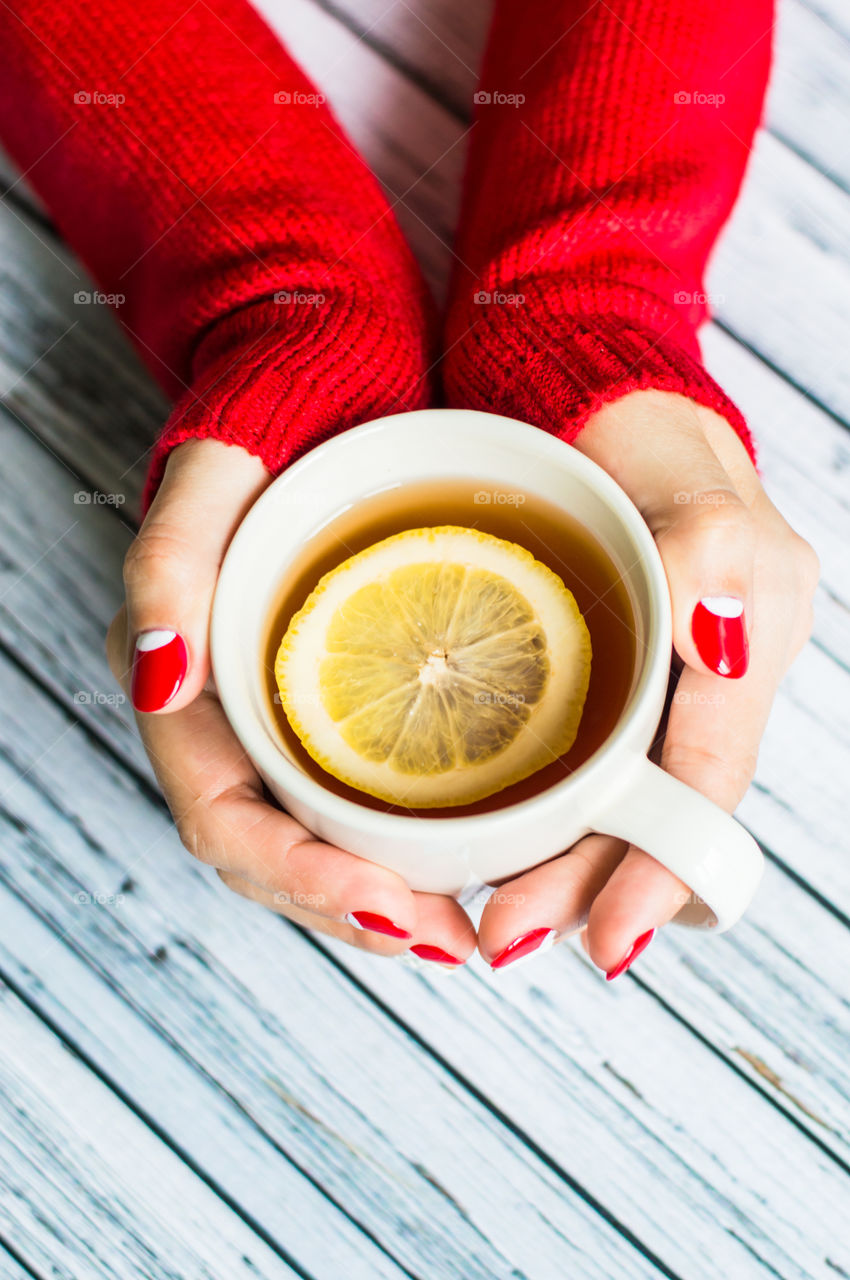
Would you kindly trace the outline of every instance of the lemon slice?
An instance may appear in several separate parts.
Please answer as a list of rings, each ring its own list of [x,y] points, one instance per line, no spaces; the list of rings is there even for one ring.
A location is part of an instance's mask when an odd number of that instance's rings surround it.
[[[558,576],[519,545],[470,528],[443,526],[407,530],[378,542],[326,573],[290,623],[276,656],[275,675],[286,716],[310,756],[335,778],[388,803],[416,807],[459,805],[485,798],[532,774],[568,750],[576,738],[589,682],[591,657],[590,635],[574,598]]]

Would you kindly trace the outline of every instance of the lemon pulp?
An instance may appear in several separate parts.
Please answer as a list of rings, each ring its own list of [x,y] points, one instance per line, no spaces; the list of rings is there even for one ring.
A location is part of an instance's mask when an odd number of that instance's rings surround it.
[[[591,639],[573,595],[555,573],[519,545],[470,528],[441,526],[407,530],[378,542],[326,573],[287,627],[276,657],[275,676],[286,716],[310,756],[335,778],[391,804],[422,808],[465,804],[494,794],[565,754],[576,738],[590,679]]]

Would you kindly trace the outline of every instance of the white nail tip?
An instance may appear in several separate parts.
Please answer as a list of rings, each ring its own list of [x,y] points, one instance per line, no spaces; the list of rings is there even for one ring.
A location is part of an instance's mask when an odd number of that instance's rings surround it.
[[[345,917],[345,921],[356,929],[363,931],[364,927],[355,917],[353,913],[347,913]]]
[[[734,619],[743,615],[744,607],[743,601],[737,598],[729,596],[719,596],[717,597],[704,597],[701,601],[702,605],[715,616]]]
[[[553,946],[558,934],[556,929],[551,929],[544,937],[541,943],[535,951],[530,955],[539,955],[545,951],[549,950]]]
[[[177,633],[173,630],[167,629],[153,629],[142,633],[136,638],[136,651],[147,652],[164,647],[175,639]]]

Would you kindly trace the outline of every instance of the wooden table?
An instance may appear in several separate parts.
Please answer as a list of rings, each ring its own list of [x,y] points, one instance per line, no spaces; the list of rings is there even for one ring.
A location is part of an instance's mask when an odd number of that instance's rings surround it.
[[[0,625],[2,856],[0,860],[0,1275],[4,1277],[163,1277],[474,1280],[675,1277],[838,1277],[850,1275],[848,1040],[850,656],[850,358],[850,12],[841,0],[783,0],[774,86],[743,197],[710,273],[716,320],[703,333],[708,365],[746,411],[760,441],[765,483],[788,518],[816,547],[824,564],[813,640],[781,689],[742,816],[768,856],[764,885],[745,921],[720,939],[667,928],[629,975],[610,987],[571,940],[538,964],[494,976],[478,961],[453,976],[378,959],[307,934],[229,893],[181,848],[103,654],[103,632],[120,599],[121,563],[136,520],[147,449],[167,409],[104,307],[74,305],[74,292],[92,286],[20,182],[0,207],[2,450]],[[466,0],[268,0],[269,16],[325,91],[382,180],[437,294],[443,288],[486,8]],[[93,492],[126,496],[124,505],[78,499]]]

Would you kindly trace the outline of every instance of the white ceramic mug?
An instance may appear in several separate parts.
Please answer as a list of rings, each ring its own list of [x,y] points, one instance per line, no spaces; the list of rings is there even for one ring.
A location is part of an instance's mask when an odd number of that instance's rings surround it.
[[[426,410],[384,418],[343,432],[301,457],[262,494],[239,528],[224,559],[214,603],[211,636],[213,671],[222,706],[240,741],[281,806],[321,839],[397,871],[413,889],[455,895],[471,885],[494,883],[548,859],[593,830],[633,842],[675,873],[693,891],[675,918],[680,923],[723,931],[735,923],[749,904],[764,868],[757,843],[729,814],[646,759],[663,709],[670,668],[672,625],[667,581],[652,535],[629,498],[601,468],[546,431],[506,418],[474,411]],[[441,477],[469,478],[476,489],[483,485],[525,489],[565,508],[591,531],[612,559],[628,591],[636,621],[637,657],[631,692],[617,726],[602,746],[567,778],[516,804],[473,815],[433,818],[379,811],[333,793],[305,773],[281,740],[265,696],[261,649],[270,611],[306,541],[346,509],[383,490]]]

